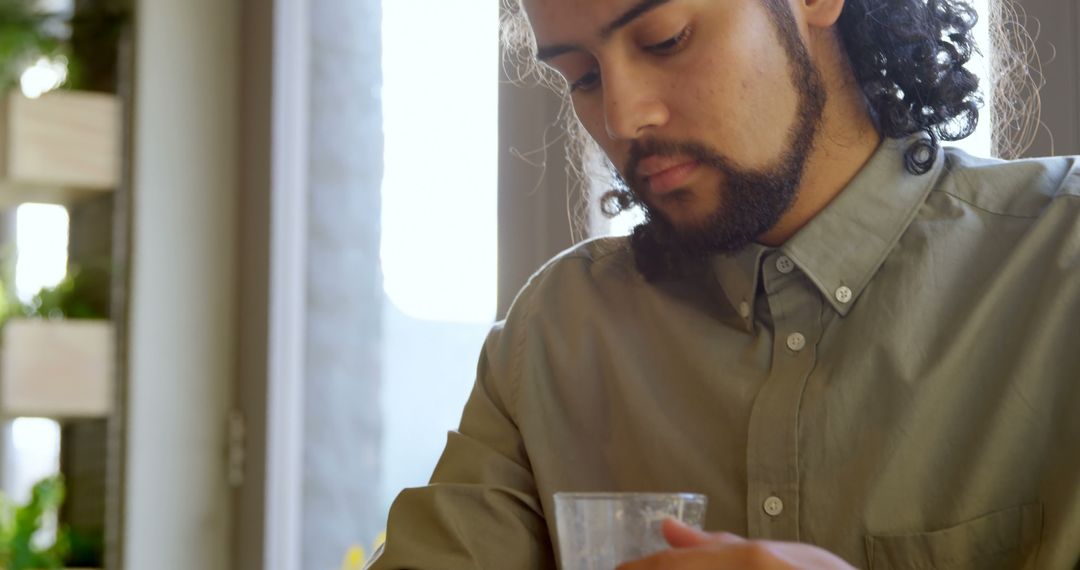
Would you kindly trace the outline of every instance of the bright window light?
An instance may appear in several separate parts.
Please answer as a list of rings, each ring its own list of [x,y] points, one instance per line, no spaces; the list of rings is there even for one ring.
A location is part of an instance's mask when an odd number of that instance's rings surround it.
[[[31,99],[36,99],[47,93],[60,87],[67,80],[68,72],[68,61],[65,57],[61,56],[55,59],[39,58],[35,64],[24,70],[20,77],[20,88],[24,96]]]
[[[50,14],[70,15],[74,8],[74,0],[37,0],[36,5],[37,9]]]
[[[977,156],[988,157],[992,156],[992,134],[993,128],[990,110],[991,100],[990,85],[990,63],[992,59],[989,25],[989,0],[972,0],[972,4],[979,14],[979,22],[975,30],[976,41],[982,53],[976,53],[966,67],[980,77],[980,87],[983,92],[985,104],[980,114],[980,119],[976,132],[964,140],[946,143],[964,150],[970,154]]]
[[[612,219],[608,220],[604,218],[608,226],[606,234],[616,236],[622,236],[629,235],[633,228],[640,224],[644,221],[644,213],[638,208],[634,208],[624,212]]]
[[[55,421],[42,418],[18,418],[10,423],[9,442],[6,452],[4,492],[14,500],[21,503],[28,500],[34,484],[43,479],[59,473],[61,434],[60,425]]]
[[[69,214],[63,206],[43,204],[24,204],[18,207],[16,214],[16,237],[17,259],[15,274],[16,296],[24,303],[28,302],[43,288],[55,287],[66,277],[68,254]]]
[[[53,420],[41,418],[18,418],[10,423],[10,442],[6,447],[4,460],[5,466],[4,491],[6,495],[19,504],[24,504],[30,500],[33,487],[40,480],[57,475],[60,471],[61,431],[60,424]],[[39,531],[32,539],[36,547],[43,547],[52,544],[57,537],[57,522],[55,517],[48,517]]]
[[[395,306],[409,316],[423,320],[471,323],[490,322],[496,314],[497,217],[498,23],[499,2],[448,2],[444,0],[416,0],[409,2],[383,2],[383,107],[385,142],[385,169],[382,196],[382,264],[385,292]],[[470,23],[465,34],[455,22]],[[490,26],[474,25],[486,21]]]

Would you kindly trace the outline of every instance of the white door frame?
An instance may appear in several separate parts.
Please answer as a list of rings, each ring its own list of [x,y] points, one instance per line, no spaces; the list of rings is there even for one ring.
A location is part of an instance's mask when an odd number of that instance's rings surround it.
[[[265,570],[301,570],[301,537],[303,473],[303,385],[305,358],[307,254],[307,208],[310,39],[310,0],[277,0],[274,4],[273,63],[271,221],[269,329],[268,408],[267,439],[265,544]]]

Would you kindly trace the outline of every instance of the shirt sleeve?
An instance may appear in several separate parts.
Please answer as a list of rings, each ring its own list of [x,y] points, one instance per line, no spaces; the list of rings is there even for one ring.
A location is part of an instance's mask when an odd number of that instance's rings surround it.
[[[452,570],[509,568],[529,570],[555,568],[552,546],[533,476],[519,430],[512,417],[513,392],[510,378],[505,377],[512,368],[498,365],[512,350],[498,325],[489,336],[480,358],[476,384],[465,407],[459,431],[449,433],[446,446],[428,486],[404,490],[394,502],[389,513],[386,541],[367,568],[371,570]]]

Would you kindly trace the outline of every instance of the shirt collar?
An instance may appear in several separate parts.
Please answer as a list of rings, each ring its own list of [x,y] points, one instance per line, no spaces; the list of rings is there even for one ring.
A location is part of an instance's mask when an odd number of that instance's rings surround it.
[[[916,215],[944,168],[944,153],[940,147],[933,168],[924,175],[911,174],[906,170],[904,152],[918,136],[905,139],[885,139],[871,158],[844,190],[821,212],[779,249],[803,271],[835,310],[846,316]],[[714,257],[713,270],[727,298],[749,327],[754,316],[739,308],[744,302],[753,308],[761,259],[773,250],[753,243],[734,255]]]
[[[759,270],[762,258],[770,252],[771,248],[754,243],[732,255],[714,256],[712,263],[712,269],[731,306],[738,315],[737,319],[747,331],[752,329],[755,295],[758,288]]]

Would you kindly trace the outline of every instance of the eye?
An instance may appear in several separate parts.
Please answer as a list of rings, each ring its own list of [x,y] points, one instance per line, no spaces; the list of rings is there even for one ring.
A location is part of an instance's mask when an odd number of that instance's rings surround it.
[[[571,92],[587,92],[593,90],[599,85],[600,79],[600,74],[599,70],[592,70],[570,85]]]
[[[692,34],[692,28],[688,26],[682,30],[676,35],[669,39],[663,42],[644,47],[644,49],[649,52],[656,55],[671,55],[680,51]]]

